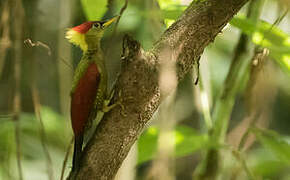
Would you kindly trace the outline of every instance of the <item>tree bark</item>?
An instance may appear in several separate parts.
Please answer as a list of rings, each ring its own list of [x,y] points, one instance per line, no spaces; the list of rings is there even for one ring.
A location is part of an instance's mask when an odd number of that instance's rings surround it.
[[[116,91],[112,102],[116,102],[120,98],[124,99],[123,104],[125,108],[117,107],[105,114],[103,118],[85,149],[80,170],[77,174],[77,179],[96,180],[109,180],[113,179],[131,147],[141,133],[145,126],[159,106],[161,101],[160,96],[159,83],[159,72],[160,58],[164,58],[164,53],[176,62],[178,80],[181,80],[185,74],[189,72],[196,61],[210,42],[213,42],[215,37],[248,0],[195,0],[191,4],[179,19],[173,25],[169,27],[155,44],[150,51],[144,52],[139,43],[128,36],[125,36],[124,41],[123,54],[121,58],[122,63],[121,72],[116,85]],[[135,97],[131,101],[128,97]]]

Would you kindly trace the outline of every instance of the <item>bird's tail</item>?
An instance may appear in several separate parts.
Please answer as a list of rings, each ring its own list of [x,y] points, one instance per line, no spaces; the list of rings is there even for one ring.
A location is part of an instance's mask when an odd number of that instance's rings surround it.
[[[73,160],[72,167],[72,171],[77,171],[79,169],[80,165],[81,156],[82,152],[83,136],[84,135],[79,135],[81,136],[75,136],[74,149]]]

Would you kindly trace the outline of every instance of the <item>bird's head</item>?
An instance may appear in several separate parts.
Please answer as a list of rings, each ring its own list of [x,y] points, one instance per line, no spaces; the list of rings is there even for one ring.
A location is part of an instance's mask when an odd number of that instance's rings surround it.
[[[119,17],[117,15],[116,17],[103,21],[88,21],[82,24],[69,29],[66,33],[66,37],[71,43],[81,47],[80,48],[84,51],[88,51],[88,46],[90,45],[94,46],[99,44],[102,37],[105,29]]]

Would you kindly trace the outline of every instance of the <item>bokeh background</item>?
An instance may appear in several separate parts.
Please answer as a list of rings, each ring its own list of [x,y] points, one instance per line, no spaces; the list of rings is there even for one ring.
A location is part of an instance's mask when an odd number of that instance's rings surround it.
[[[225,139],[225,144],[221,147],[223,164],[218,177],[222,179],[248,179],[252,176],[257,179],[290,180],[290,29],[290,17],[287,13],[290,4],[288,0],[255,0],[261,2],[251,8],[247,4],[206,49],[201,58],[200,63],[198,84],[194,85],[197,76],[197,66],[178,85],[175,92],[164,101],[139,139],[132,149],[117,176],[116,180],[171,179],[185,180],[194,178],[194,174],[204,159],[204,153],[209,146],[209,133],[214,120],[213,113],[220,102],[220,95],[223,91],[231,63],[238,52],[242,52],[241,60],[248,61],[252,60],[256,49],[267,48],[268,54],[259,65],[259,69],[251,71],[254,61],[249,63],[246,70],[236,82],[236,90],[232,96],[234,104],[225,117],[229,119],[229,125]],[[0,180],[21,179],[31,180],[50,179],[60,179],[65,154],[69,153],[68,163],[64,165],[65,177],[71,168],[71,153],[67,151],[71,143],[72,133],[70,122],[70,91],[73,72],[81,56],[81,50],[69,44],[65,38],[66,29],[88,20],[106,19],[119,14],[126,1],[102,0],[0,0]],[[110,79],[110,87],[116,78],[120,69],[120,60],[122,48],[122,39],[125,34],[129,34],[139,41],[145,50],[149,50],[167,28],[179,17],[189,4],[191,0],[129,0],[117,27],[113,25],[108,29],[102,42]],[[237,46],[243,32],[246,50]],[[175,81],[164,73],[169,84]],[[249,15],[249,11],[257,16]]]

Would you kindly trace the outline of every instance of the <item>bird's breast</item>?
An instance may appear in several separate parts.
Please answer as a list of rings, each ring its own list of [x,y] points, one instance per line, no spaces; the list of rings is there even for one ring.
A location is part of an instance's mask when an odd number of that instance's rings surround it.
[[[87,68],[87,69],[83,76],[80,78],[78,83],[73,94],[72,93],[71,106],[71,118],[73,130],[75,135],[82,134],[91,112],[93,109],[95,99],[100,80],[100,74],[97,66],[95,63],[91,63]]]

